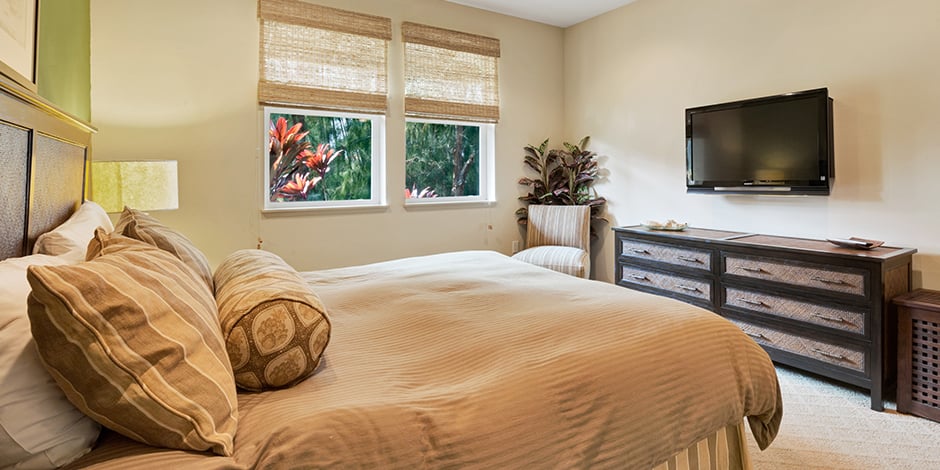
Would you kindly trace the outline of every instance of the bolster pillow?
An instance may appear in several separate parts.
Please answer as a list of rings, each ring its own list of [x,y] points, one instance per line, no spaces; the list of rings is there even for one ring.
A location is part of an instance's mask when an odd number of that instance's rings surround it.
[[[214,274],[215,294],[221,327],[237,385],[245,390],[254,391],[290,387],[313,374],[330,339],[331,325],[322,302],[300,275],[277,255],[261,250],[240,250],[229,255],[220,265]]]

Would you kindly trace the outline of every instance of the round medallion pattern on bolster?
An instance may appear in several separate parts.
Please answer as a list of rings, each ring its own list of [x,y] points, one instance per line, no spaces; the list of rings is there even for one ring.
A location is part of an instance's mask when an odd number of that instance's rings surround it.
[[[232,364],[233,370],[238,370],[246,365],[250,359],[250,347],[248,343],[248,337],[242,327],[234,327],[226,340],[226,346],[229,357]]]
[[[258,391],[291,386],[313,374],[329,341],[331,326],[322,302],[298,273],[278,256],[261,250],[240,250],[228,256],[216,270],[214,279],[221,326],[237,385],[245,390]]]
[[[272,384],[285,383],[289,383],[301,374],[306,368],[306,359],[301,347],[295,347],[281,354],[276,358],[268,363],[264,371],[264,378],[266,382]]]
[[[251,325],[252,336],[255,338],[257,350],[263,355],[268,355],[281,350],[287,346],[295,336],[295,322],[299,322],[299,318],[293,312],[297,303],[273,303],[263,307],[259,307],[260,313],[258,313]]]

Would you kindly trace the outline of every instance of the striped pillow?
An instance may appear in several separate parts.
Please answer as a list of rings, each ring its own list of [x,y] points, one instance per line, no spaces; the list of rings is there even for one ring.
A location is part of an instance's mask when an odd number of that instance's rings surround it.
[[[330,339],[331,325],[319,298],[297,272],[276,255],[260,250],[240,250],[228,256],[219,266],[215,275],[216,297],[223,334],[234,371],[236,383],[242,388],[253,391],[292,386],[313,374]]]
[[[151,445],[188,450],[206,451],[231,456],[237,419],[235,383],[219,328],[215,300],[201,279],[173,255],[139,241],[97,230],[95,236],[102,250],[98,258],[75,266],[30,266],[27,276],[33,290],[27,303],[32,332],[44,365],[73,404],[96,421],[128,437]]]
[[[212,272],[208,261],[204,254],[187,238],[179,232],[163,224],[156,219],[145,213],[131,208],[125,207],[115,227],[116,233],[145,242],[172,253],[198,274],[211,290],[213,289],[213,281]],[[88,259],[92,258],[93,254],[89,252]]]

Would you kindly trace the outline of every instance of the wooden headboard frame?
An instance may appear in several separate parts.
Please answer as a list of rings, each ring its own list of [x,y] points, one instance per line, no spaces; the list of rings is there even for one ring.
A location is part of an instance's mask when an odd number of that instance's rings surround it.
[[[0,74],[0,260],[30,254],[37,237],[65,221],[84,199],[87,162],[90,157],[91,134],[96,130],[88,124],[58,109],[50,103]]]

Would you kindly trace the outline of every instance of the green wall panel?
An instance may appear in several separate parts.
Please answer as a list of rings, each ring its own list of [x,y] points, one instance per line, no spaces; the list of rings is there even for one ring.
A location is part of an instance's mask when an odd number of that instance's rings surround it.
[[[48,100],[63,110],[86,121],[91,120],[90,97],[90,0],[39,0],[37,44],[37,85],[39,95]]]

